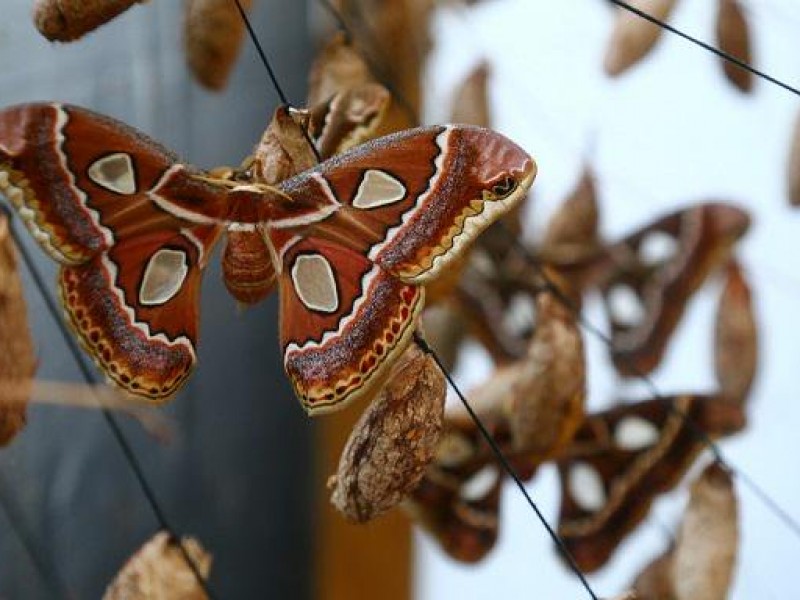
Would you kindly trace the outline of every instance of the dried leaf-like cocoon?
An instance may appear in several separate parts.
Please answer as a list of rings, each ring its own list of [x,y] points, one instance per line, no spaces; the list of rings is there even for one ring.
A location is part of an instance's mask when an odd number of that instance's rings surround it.
[[[52,41],[66,42],[75,40],[109,21],[135,4],[144,2],[147,0],[36,0],[33,10],[33,19],[36,26],[43,36]]]
[[[798,112],[795,123],[793,133],[787,169],[787,181],[790,204],[794,206],[800,206],[800,112]]]
[[[752,58],[750,34],[748,24],[741,6],[738,0],[718,0],[718,8],[716,26],[717,43],[720,49],[748,64],[752,64]],[[727,79],[741,91],[746,93],[752,89],[753,77],[751,73],[720,57],[721,66]]]
[[[672,575],[676,600],[726,600],[733,576],[738,546],[738,506],[731,475],[720,466],[715,464],[707,468],[691,488],[691,498],[681,526],[674,552]]]
[[[8,444],[24,426],[26,421],[26,408],[30,395],[31,387],[36,365],[35,354],[27,317],[22,285],[17,268],[16,252],[11,239],[8,221],[4,215],[0,215],[0,379],[3,383],[0,387],[0,446]]]
[[[305,111],[288,109],[280,106],[276,110],[270,123],[254,151],[250,165],[252,181],[274,185],[316,165],[316,159],[303,132],[309,126],[309,114]]]
[[[200,84],[212,90],[220,90],[225,87],[234,64],[240,52],[245,32],[245,25],[233,0],[187,0],[185,7],[184,34],[184,45],[187,63],[192,73]],[[244,10],[249,10],[253,0],[239,0]]]
[[[341,0],[340,6],[343,13],[349,15],[354,22],[369,22],[373,33],[366,42],[365,52],[367,56],[376,57],[383,78],[392,83],[393,90],[398,93],[385,121],[382,134],[416,126],[420,109],[421,91],[421,70],[431,46],[429,27],[429,17],[435,5],[434,0]]]
[[[635,579],[632,586],[638,595],[639,600],[670,600],[674,599],[674,592],[672,582],[672,551],[668,551],[647,565]]]
[[[163,531],[158,533],[141,547],[128,561],[107,589],[103,597],[104,600],[203,600],[207,598],[176,542],[169,537],[168,533]],[[202,575],[206,580],[210,571],[212,558],[197,541],[191,538],[183,538],[182,544]]]
[[[723,600],[727,598],[733,575],[738,547],[738,505],[731,476],[725,469],[717,464],[711,464],[692,485],[690,499],[674,547],[648,565],[636,579],[633,586],[641,600]]]
[[[581,333],[573,313],[551,294],[542,293],[536,298],[537,324],[523,367],[511,393],[505,399],[506,412],[510,425],[514,447],[519,452],[530,456],[537,462],[542,462],[555,456],[569,443],[584,417],[585,383],[585,360]]]
[[[490,71],[487,63],[481,62],[462,83],[456,92],[451,115],[451,123],[463,123],[486,127],[491,127],[491,118],[489,106],[487,84]]]
[[[375,82],[368,67],[357,50],[349,43],[343,33],[339,33],[330,40],[320,51],[312,65],[309,75],[309,88],[307,100],[307,106],[314,106],[322,103],[341,91],[359,87],[364,84]]]
[[[470,393],[470,402],[478,413],[492,421],[504,422],[511,435],[511,452],[515,455],[524,455],[532,462],[537,464],[556,456],[569,442],[584,418],[585,370],[582,337],[572,313],[550,294],[542,293],[536,299],[537,325],[526,356],[513,364],[500,369],[485,383]],[[467,423],[464,415],[456,417],[458,422]]]
[[[736,403],[745,404],[757,371],[758,355],[758,332],[752,302],[750,287],[739,264],[732,260],[727,267],[727,279],[720,301],[716,320],[715,337],[715,360],[716,374],[723,395]]]
[[[661,37],[662,32],[660,27],[627,10],[619,8],[613,33],[607,49],[604,64],[605,71],[610,77],[619,75],[643,59],[652,49]],[[669,18],[676,4],[676,0],[632,0],[630,4],[645,13],[660,20],[665,21]]]
[[[393,367],[392,372],[382,390],[362,415],[349,438],[341,457],[336,477],[332,481],[334,488],[331,500],[335,507],[349,519],[363,522],[375,517],[396,505],[418,485],[427,467],[434,458],[442,427],[445,392],[445,379],[432,358],[412,344]]]
[[[599,212],[593,172],[586,166],[576,187],[549,221],[539,253],[547,260],[552,260],[559,263],[581,259],[598,250],[600,244],[598,232]]]

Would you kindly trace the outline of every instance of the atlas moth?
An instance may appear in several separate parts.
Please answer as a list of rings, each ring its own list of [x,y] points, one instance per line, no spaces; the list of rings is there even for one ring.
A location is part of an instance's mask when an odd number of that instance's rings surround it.
[[[437,126],[407,130],[358,146],[275,185],[219,178],[183,163],[158,143],[121,122],[75,106],[42,103],[19,105],[0,111],[0,186],[42,248],[61,265],[57,284],[70,325],[108,378],[143,401],[162,402],[176,394],[195,365],[201,276],[215,244],[226,227],[260,234],[280,293],[280,335],[285,369],[300,401],[309,413],[326,412],[374,392],[394,359],[409,345],[424,298],[426,284],[436,279],[484,228],[522,199],[536,175],[535,163],[521,148],[497,132],[468,126]]]

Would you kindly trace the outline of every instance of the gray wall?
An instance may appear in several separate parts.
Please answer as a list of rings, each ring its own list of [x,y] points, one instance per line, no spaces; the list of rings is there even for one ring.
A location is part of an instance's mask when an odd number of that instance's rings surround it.
[[[134,422],[123,418],[124,426],[169,518],[180,532],[196,535],[214,555],[211,583],[221,598],[301,598],[309,596],[311,430],[283,375],[277,341],[277,298],[240,315],[221,283],[218,259],[204,278],[200,365],[184,392],[163,410],[176,430],[171,444],[159,445]],[[50,45],[33,29],[29,17],[31,0],[3,0],[0,16],[0,106],[35,100],[62,100],[86,106],[121,119],[149,133],[193,163],[204,167],[238,163],[256,141],[278,101],[249,41],[226,94],[208,95],[187,78],[180,46],[182,1],[161,0],[138,6],[87,38],[72,45]],[[97,598],[127,556],[155,531],[157,523],[100,414],[87,410],[33,406],[26,431],[0,457],[0,599],[62,597],[42,578],[8,520],[25,530],[39,560],[55,570],[73,598]],[[257,5],[253,20],[291,98],[301,103],[310,53],[304,2],[264,0]],[[81,380],[34,287],[26,286],[43,379]],[[37,248],[32,249],[51,282],[56,269]]]

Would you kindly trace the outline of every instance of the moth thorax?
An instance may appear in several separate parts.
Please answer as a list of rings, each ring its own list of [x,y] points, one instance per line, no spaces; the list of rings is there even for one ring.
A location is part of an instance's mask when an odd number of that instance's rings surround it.
[[[272,264],[268,249],[260,233],[256,230],[236,230],[232,229],[228,231],[227,242],[222,261],[224,282],[230,293],[239,301],[245,304],[254,304],[264,299],[272,290],[275,284],[276,273]]]

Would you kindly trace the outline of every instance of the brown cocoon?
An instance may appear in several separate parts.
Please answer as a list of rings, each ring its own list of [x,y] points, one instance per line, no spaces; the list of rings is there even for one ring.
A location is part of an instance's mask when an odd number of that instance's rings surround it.
[[[569,443],[584,417],[585,381],[585,363],[582,336],[573,313],[551,294],[542,293],[536,299],[537,325],[518,379],[511,393],[505,399],[505,411],[511,427],[513,445],[518,452],[531,456],[537,462],[542,462],[555,456]]]
[[[57,41],[66,42],[75,40],[109,21],[135,4],[147,0],[36,0],[33,10],[33,20],[42,35],[51,41]]]
[[[0,388],[0,446],[8,444],[24,426],[26,421],[26,410],[36,365],[33,342],[28,323],[22,285],[17,268],[17,257],[10,235],[8,221],[4,215],[0,215],[0,380],[3,384]]]
[[[676,600],[726,600],[732,579],[738,546],[738,506],[731,477],[721,466],[714,464],[706,469],[698,480],[692,485],[690,501],[682,523],[675,548],[672,571]]]
[[[750,35],[748,25],[741,6],[737,0],[719,0],[716,27],[717,41],[720,49],[748,64],[752,64],[752,57]],[[727,79],[741,91],[746,93],[752,89],[753,77],[750,72],[720,57],[721,65]]]
[[[686,509],[674,547],[647,566],[634,581],[634,588],[641,600],[726,600],[731,585],[738,546],[738,505],[731,476],[726,470],[717,464],[711,464],[692,485],[690,501]]]
[[[487,82],[489,74],[488,63],[482,62],[472,71],[457,90],[451,113],[451,122],[471,124],[483,127],[491,127],[491,120],[488,98]]]
[[[612,36],[607,49],[604,64],[605,71],[610,76],[617,76],[643,59],[652,49],[660,38],[662,32],[660,27],[627,10],[620,8],[617,12],[617,17]],[[674,8],[677,0],[631,0],[630,4],[648,15],[663,21],[668,19]]]
[[[245,32],[245,25],[233,0],[187,0],[185,10],[184,33],[184,44],[187,63],[191,71],[199,83],[212,90],[220,90],[225,87],[234,64],[240,52]],[[242,7],[249,11],[253,0],[240,0]]]
[[[540,254],[547,260],[552,260],[557,263],[580,259],[598,250],[600,243],[598,233],[599,213],[593,173],[586,166],[577,185],[550,220],[541,245]]]
[[[744,404],[749,394],[757,370],[758,358],[758,332],[752,302],[750,288],[738,263],[732,260],[727,266],[726,283],[720,301],[716,319],[715,338],[715,364],[716,376],[724,396],[737,403]]]
[[[787,180],[790,204],[794,206],[800,206],[800,111],[796,118],[793,133],[787,171]]]
[[[445,389],[445,378],[431,357],[412,344],[393,367],[392,372],[380,393],[364,412],[354,428],[341,456],[337,474],[332,480],[333,491],[331,500],[335,507],[348,518],[357,521],[367,521],[395,506],[419,484],[429,463],[433,460],[442,429]]]
[[[102,600],[205,600],[207,597],[178,545],[167,532],[158,533],[141,547],[126,563],[105,592]],[[183,538],[182,544],[205,580],[210,572],[212,558],[194,538]]]
[[[275,112],[271,121],[254,151],[250,168],[253,182],[274,185],[316,165],[316,159],[303,132],[309,125],[309,114],[305,111],[300,111],[279,107]]]
[[[309,74],[307,105],[312,106],[325,102],[338,93],[344,90],[357,88],[367,83],[374,83],[373,78],[368,67],[357,50],[348,42],[344,34],[340,33],[333,37],[320,51],[312,64]]]

